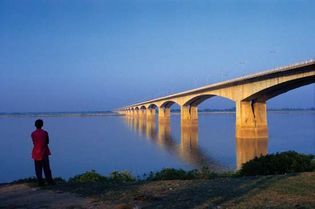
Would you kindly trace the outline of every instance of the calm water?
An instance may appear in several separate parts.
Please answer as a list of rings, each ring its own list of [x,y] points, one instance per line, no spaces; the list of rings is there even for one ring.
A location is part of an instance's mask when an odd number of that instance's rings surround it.
[[[157,123],[149,123],[120,116],[61,117],[44,117],[45,129],[49,131],[52,151],[51,164],[53,175],[65,178],[93,169],[102,174],[106,175],[115,170],[129,170],[135,175],[140,175],[167,167],[190,169],[206,165],[217,171],[224,170],[235,170],[240,163],[256,153],[275,152],[290,150],[311,154],[315,154],[315,112],[268,112],[269,130],[269,140],[252,141],[238,140],[234,138],[235,115],[228,113],[203,113],[199,115],[199,130],[180,130],[180,116],[173,113],[170,127],[166,125],[158,127]],[[32,143],[30,137],[33,127],[33,123],[36,118],[30,117],[0,117],[0,131],[1,135],[0,144],[0,182],[6,182],[25,177],[34,176],[33,163],[31,157]]]

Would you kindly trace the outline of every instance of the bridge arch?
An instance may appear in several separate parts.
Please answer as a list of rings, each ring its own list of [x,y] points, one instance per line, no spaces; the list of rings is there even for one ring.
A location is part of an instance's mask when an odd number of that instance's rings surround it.
[[[314,83],[315,83],[315,76],[309,76],[311,77],[306,77],[292,80],[280,83],[277,84],[258,91],[247,97],[242,100],[244,101],[259,101],[264,102],[277,96],[297,88]]]
[[[154,104],[149,104],[147,108],[150,109],[158,109],[158,105],[153,103]]]
[[[149,121],[155,121],[155,119],[156,111],[158,110],[158,106],[157,105],[153,103],[154,104],[147,104],[146,107],[146,120]],[[153,124],[152,122],[151,125]]]
[[[173,105],[176,104],[180,106],[181,106],[179,103],[173,100],[169,100],[164,102],[160,105],[160,108],[169,108]]]
[[[197,106],[206,100],[216,95],[203,94],[205,95],[192,96],[194,97],[189,98],[189,100],[187,100],[184,104],[184,106]]]
[[[223,96],[215,94],[198,94],[200,95],[196,95],[192,96],[189,98],[184,102],[184,106],[189,106],[196,107],[198,106],[205,101],[213,97],[221,97],[221,98],[229,100],[234,102],[234,100],[228,97]]]

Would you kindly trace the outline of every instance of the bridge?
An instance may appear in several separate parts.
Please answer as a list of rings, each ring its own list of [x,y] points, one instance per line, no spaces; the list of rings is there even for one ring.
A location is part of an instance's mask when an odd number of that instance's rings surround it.
[[[315,59],[303,62],[294,64],[269,70],[246,76],[190,90],[130,105],[119,109],[119,112],[129,117],[145,119],[147,121],[155,120],[156,114],[158,111],[158,119],[159,125],[170,122],[171,106],[176,103],[180,106],[181,124],[182,133],[188,134],[185,138],[190,138],[189,134],[191,130],[198,128],[198,105],[210,98],[217,96],[231,100],[235,102],[236,112],[236,127],[235,132],[236,138],[240,138],[263,139],[268,138],[267,105],[268,100],[289,91],[315,82]]]

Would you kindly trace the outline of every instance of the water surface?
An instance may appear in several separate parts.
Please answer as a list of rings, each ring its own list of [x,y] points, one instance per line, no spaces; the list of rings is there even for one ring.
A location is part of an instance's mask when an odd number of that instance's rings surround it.
[[[268,112],[269,140],[256,141],[236,140],[234,136],[235,128],[235,113],[199,113],[199,129],[184,131],[180,128],[180,114],[172,114],[171,124],[159,127],[157,122],[148,123],[120,116],[99,116],[77,117],[64,116],[60,117],[43,117],[45,129],[50,133],[50,147],[52,152],[51,161],[51,166],[54,176],[60,176],[66,179],[74,175],[93,169],[105,176],[114,170],[130,170],[135,176],[168,167],[188,169],[196,168],[206,165],[217,171],[228,170],[235,170],[241,161],[256,152],[277,152],[289,150],[311,154],[315,154],[315,112],[304,111],[300,112]],[[31,158],[32,143],[30,135],[34,128],[33,124],[37,117],[2,117],[0,119],[0,131],[1,135],[0,144],[0,182],[6,182],[25,177],[34,176],[33,162]]]

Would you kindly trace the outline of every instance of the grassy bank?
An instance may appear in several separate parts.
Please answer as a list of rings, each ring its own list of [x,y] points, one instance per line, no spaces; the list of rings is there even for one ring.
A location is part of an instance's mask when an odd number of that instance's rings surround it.
[[[190,208],[315,208],[315,172],[305,172],[307,173],[277,175],[246,177],[216,177],[209,179],[179,180],[136,181],[124,182],[105,181],[93,182],[71,182],[59,181],[57,185],[42,187],[46,190],[52,190],[56,192],[69,192],[74,193],[86,198],[93,198],[93,205],[97,208],[150,208],[154,209],[163,208],[181,209]],[[30,183],[33,187],[37,184]]]
[[[299,154],[295,152],[290,151],[288,152],[278,153],[260,157],[246,163],[240,171],[233,173],[214,173],[207,168],[196,170],[187,171],[169,168],[137,178],[126,171],[121,172],[115,171],[108,176],[103,176],[94,171],[90,171],[73,177],[66,181],[60,178],[56,179],[57,185],[51,186],[38,187],[34,178],[20,180],[12,183],[11,185],[27,184],[36,190],[47,191],[53,191],[57,194],[66,192],[76,194],[87,199],[93,200],[86,205],[78,204],[74,206],[65,207],[65,209],[76,208],[126,208],[152,208],[156,209],[161,208],[165,209],[208,208],[315,208],[315,187],[314,156],[310,155]],[[10,202],[10,194],[6,200],[1,198],[1,192],[0,194],[0,202],[3,200]],[[2,206],[0,203],[0,208],[6,208],[7,205]],[[62,201],[69,202],[68,198]]]

